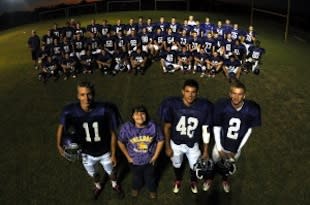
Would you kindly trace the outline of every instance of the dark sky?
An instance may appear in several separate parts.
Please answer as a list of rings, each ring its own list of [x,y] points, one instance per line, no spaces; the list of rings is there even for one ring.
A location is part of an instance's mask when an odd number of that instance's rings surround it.
[[[33,10],[33,9],[41,6],[56,5],[62,3],[73,4],[78,3],[82,0],[0,0],[0,13],[21,10]],[[309,16],[310,11],[309,13],[310,1],[308,0],[291,0],[291,8],[292,14],[296,14],[305,16]],[[255,3],[257,7],[276,10],[277,8],[280,9],[285,10],[287,7],[287,0],[255,0]],[[250,5],[251,1],[252,0],[220,0],[218,1],[242,3]],[[96,1],[94,0],[87,0],[90,1]]]
[[[34,9],[35,8],[42,6],[56,5],[61,3],[72,4],[70,3],[74,4],[78,3],[82,0],[0,0],[0,14],[4,12],[17,11],[22,10],[26,10],[30,11]],[[89,0],[87,1],[92,1],[90,0]]]

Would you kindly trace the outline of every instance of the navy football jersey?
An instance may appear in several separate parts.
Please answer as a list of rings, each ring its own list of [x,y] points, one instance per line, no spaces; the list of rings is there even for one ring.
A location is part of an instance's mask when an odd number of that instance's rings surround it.
[[[94,156],[99,156],[104,154],[110,151],[111,143],[111,131],[116,130],[117,122],[117,118],[115,113],[104,104],[99,102],[93,104],[92,110],[90,112],[86,112],[82,110],[79,103],[73,103],[66,106],[65,107],[61,115],[60,122],[64,127],[64,133],[68,129],[74,129],[78,137],[82,147],[82,152]]]
[[[199,143],[202,139],[203,129],[206,129],[207,125],[209,130],[212,125],[212,121],[213,107],[212,103],[207,100],[202,98],[198,98],[191,106],[186,106],[183,102],[182,97],[171,97],[164,100],[161,104],[159,112],[160,118],[162,122],[167,123],[171,123],[171,139],[176,145],[185,144],[190,147],[193,147],[195,143]]]
[[[237,153],[241,142],[249,128],[258,127],[256,126],[261,126],[261,116],[260,109],[259,105],[254,102],[249,100],[245,100],[243,106],[239,111],[234,108],[231,103],[231,99],[222,99],[215,104],[214,109],[214,126],[221,126],[221,144],[224,149],[232,152]]]

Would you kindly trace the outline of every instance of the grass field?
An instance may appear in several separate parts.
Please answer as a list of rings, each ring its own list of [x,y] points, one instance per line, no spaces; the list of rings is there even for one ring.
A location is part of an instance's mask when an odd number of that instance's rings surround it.
[[[232,181],[232,193],[223,194],[217,182],[209,193],[200,192],[195,196],[191,194],[186,176],[180,195],[175,195],[170,191],[173,180],[172,168],[169,162],[161,169],[162,173],[158,191],[159,197],[156,203],[141,195],[138,199],[133,199],[128,195],[121,201],[115,198],[108,184],[97,202],[90,201],[92,183],[79,163],[70,164],[60,157],[56,149],[55,134],[61,109],[65,104],[74,100],[77,80],[50,82],[45,85],[36,79],[36,72],[33,68],[26,42],[33,28],[37,29],[39,35],[44,35],[54,21],[48,21],[14,28],[0,33],[0,125],[1,140],[0,145],[1,154],[0,159],[0,205],[23,204],[31,205],[56,204],[112,204],[186,204],[265,205],[303,205],[310,204],[310,159],[309,141],[310,125],[309,111],[310,91],[309,79],[310,71],[308,64],[310,47],[308,42],[300,42],[290,37],[288,43],[283,43],[283,26],[271,21],[256,19],[254,24],[266,53],[262,72],[259,76],[249,75],[242,76],[241,80],[245,83],[248,89],[247,97],[256,101],[261,105],[263,126],[255,130],[244,150],[238,163],[238,170]],[[171,75],[163,75],[158,63],[154,63],[144,76],[134,76],[123,73],[113,78],[97,74],[90,76],[81,76],[80,79],[87,78],[93,81],[97,88],[97,99],[112,101],[118,106],[123,118],[126,120],[131,107],[142,102],[149,108],[151,116],[156,119],[156,111],[160,102],[165,96],[178,95],[184,79],[191,78],[198,80],[201,86],[200,95],[209,98],[212,102],[227,95],[228,83],[221,74],[214,79],[202,79],[197,75],[184,75],[179,73]],[[92,17],[98,19],[107,18],[110,23],[115,23],[116,18],[122,18],[126,22],[129,17],[146,16],[156,20],[162,15],[168,18],[174,16],[180,20],[191,14],[202,21],[207,14],[213,22],[222,19],[229,18],[243,27],[247,27],[248,17],[223,14],[167,11],[163,12],[146,11],[99,14],[95,16],[75,17],[81,21],[83,26],[87,25]],[[126,193],[130,193],[130,175],[124,173],[122,183]],[[65,19],[57,20],[59,25],[64,25]],[[168,162],[165,158],[161,162]]]

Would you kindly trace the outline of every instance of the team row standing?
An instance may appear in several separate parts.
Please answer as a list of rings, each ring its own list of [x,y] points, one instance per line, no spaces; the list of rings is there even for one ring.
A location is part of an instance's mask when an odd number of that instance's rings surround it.
[[[82,162],[88,174],[94,181],[94,196],[96,200],[102,190],[102,186],[96,165],[100,163],[111,179],[113,189],[123,198],[124,194],[118,183],[113,170],[117,162],[115,154],[117,143],[130,164],[132,175],[132,196],[137,197],[145,181],[150,193],[150,198],[157,198],[156,185],[155,164],[163,146],[167,155],[171,160],[175,175],[175,182],[172,191],[177,194],[181,188],[182,180],[182,172],[180,168],[185,154],[190,168],[190,185],[192,193],[199,193],[197,174],[194,170],[198,161],[208,161],[216,165],[224,160],[236,162],[240,155],[242,149],[252,132],[252,128],[261,125],[260,106],[254,102],[245,99],[246,88],[241,82],[235,81],[230,85],[229,98],[220,100],[214,105],[206,99],[198,97],[199,86],[196,80],[189,79],[184,82],[181,97],[171,97],[164,99],[160,105],[159,111],[161,122],[161,127],[151,120],[145,106],[137,106],[132,109],[130,120],[122,125],[117,138],[116,133],[118,118],[113,106],[105,103],[95,102],[94,97],[95,91],[93,85],[88,82],[82,82],[77,87],[77,95],[79,102],[67,105],[62,112],[57,134],[57,147],[61,155],[66,157],[66,148],[73,141],[81,146]],[[212,185],[212,181],[216,173],[216,169],[210,169],[204,176],[203,190],[208,191]],[[222,185],[225,192],[230,192],[230,186],[227,173],[221,173],[223,177]],[[212,151],[212,157],[209,157],[209,145],[210,139],[214,134],[215,144]]]
[[[132,69],[143,74],[147,65],[153,61],[161,59],[161,66],[164,72],[172,72],[179,70],[186,72],[201,73],[201,77],[208,76],[213,77],[223,69],[227,77],[229,73],[239,78],[241,71],[241,66],[248,62],[245,71],[259,72],[259,62],[265,50],[259,46],[256,33],[252,25],[246,30],[241,29],[238,24],[233,24],[227,19],[223,25],[220,20],[216,25],[211,23],[209,18],[205,18],[205,22],[201,23],[195,21],[192,15],[188,19],[184,20],[183,24],[177,22],[175,18],[171,18],[170,22],[166,22],[164,17],[161,17],[158,22],[153,23],[151,18],[148,18],[145,23],[141,16],[136,23],[133,18],[129,20],[128,24],[123,24],[120,19],[113,25],[109,24],[105,19],[100,25],[93,19],[87,27],[81,27],[81,25],[73,20],[65,27],[59,28],[56,24],[34,45],[29,41],[30,47],[35,47],[33,54],[33,58],[37,67],[37,58],[40,62],[39,65],[45,71],[52,70],[55,74],[55,67],[60,71],[67,74],[66,79],[70,74],[74,77],[80,72],[85,73],[92,72],[97,68],[107,73],[115,74],[121,71],[129,71]],[[50,66],[51,62],[48,61],[49,55],[55,66]]]

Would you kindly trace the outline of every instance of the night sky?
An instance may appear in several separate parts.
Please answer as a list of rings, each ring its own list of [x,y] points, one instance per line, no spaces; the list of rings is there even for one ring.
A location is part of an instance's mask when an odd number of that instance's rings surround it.
[[[4,12],[18,11],[22,10],[23,11],[25,10],[30,11],[37,7],[44,6],[56,5],[61,3],[72,4],[78,3],[82,0],[0,0],[0,14]],[[305,16],[309,16],[309,14],[308,10],[310,6],[310,1],[308,0],[291,0],[291,9],[292,15],[296,14],[297,15]],[[255,4],[258,6],[256,7],[272,9],[276,10],[278,8],[282,10],[285,10],[287,5],[287,0],[255,0]],[[219,1],[242,3],[250,5],[251,1],[252,0],[221,0]],[[94,0],[86,0],[89,1],[96,1]]]

